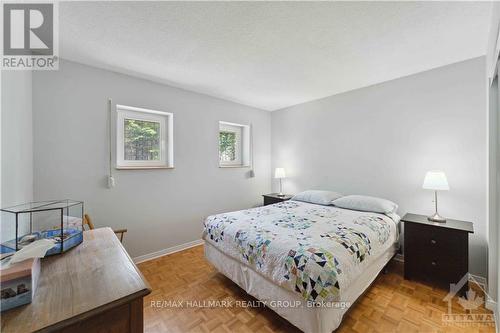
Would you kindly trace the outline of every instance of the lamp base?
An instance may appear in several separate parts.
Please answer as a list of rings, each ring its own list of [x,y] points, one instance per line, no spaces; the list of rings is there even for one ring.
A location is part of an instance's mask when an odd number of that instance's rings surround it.
[[[284,194],[280,192],[280,193],[277,194],[278,197],[283,197],[286,195]]]
[[[431,216],[428,217],[428,220],[431,221],[435,222],[444,223],[446,222],[446,218],[440,216],[437,212]]]

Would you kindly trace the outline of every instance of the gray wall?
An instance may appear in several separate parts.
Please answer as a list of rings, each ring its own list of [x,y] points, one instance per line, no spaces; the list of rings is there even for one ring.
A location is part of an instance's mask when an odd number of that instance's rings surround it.
[[[234,103],[124,75],[71,62],[62,61],[59,71],[40,71],[33,74],[34,136],[34,194],[36,199],[71,198],[85,201],[85,209],[93,218],[96,225],[129,228],[123,243],[133,258],[201,238],[203,218],[211,214],[250,207],[261,203],[260,195],[270,191],[270,113]],[[175,168],[170,170],[115,170],[116,188],[106,189],[106,176],[108,168],[107,129],[107,98],[112,98],[114,103],[166,111],[174,113],[174,154]],[[248,168],[218,168],[218,124],[219,120],[253,125],[255,178],[248,178]]]
[[[294,193],[307,189],[331,189],[347,194],[364,194],[387,198],[399,204],[401,215],[407,212],[429,214],[433,211],[432,192],[421,189],[426,170],[441,169],[446,172],[451,190],[440,194],[440,213],[447,217],[474,221],[475,234],[471,236],[470,267],[471,273],[487,276],[487,159],[487,112],[485,56],[467,61],[303,104],[278,111],[272,112],[272,167],[286,167],[289,177],[284,184],[287,193]]]
[[[498,301],[500,295],[500,291],[498,287],[500,283],[499,264],[499,244],[500,235],[499,220],[500,198],[499,192],[500,188],[498,184],[500,180],[500,176],[498,167],[500,155],[499,151],[500,147],[498,131],[500,118],[498,115],[499,109],[499,93],[498,80],[492,81],[492,78],[496,75],[495,70],[498,55],[496,51],[496,45],[500,22],[500,3],[496,2],[492,4],[492,12],[491,23],[486,56],[487,60],[487,71],[488,83],[493,83],[488,91],[489,95],[489,178],[489,213],[488,234],[489,238],[488,267],[489,297],[494,301]],[[500,318],[500,314],[497,306],[497,318]]]
[[[489,295],[493,300],[497,300],[498,266],[498,209],[497,205],[498,199],[498,188],[497,184],[498,176],[498,124],[498,107],[499,105],[498,100],[499,96],[498,91],[498,80],[495,78],[489,90],[489,117],[488,121],[489,127],[489,154],[488,158],[489,164],[489,185],[488,189],[489,195],[489,200],[488,235],[488,269]]]
[[[1,206],[5,207],[31,201],[33,197],[33,146],[32,123],[32,75],[30,71],[2,71],[2,82],[1,114],[2,118],[1,135],[1,174],[2,178],[1,189]]]
[[[33,197],[33,146],[32,123],[32,75],[30,71],[2,71],[1,76],[1,191],[0,207],[6,207],[32,201]],[[15,225],[11,219],[2,213],[0,218],[6,222],[1,223],[1,241],[11,239],[15,233]]]
[[[496,62],[498,57],[498,53],[496,51],[496,43],[500,26],[500,2],[492,2],[491,18],[490,25],[490,29],[488,37],[488,43],[486,52],[487,72],[488,77],[492,77],[495,69]]]

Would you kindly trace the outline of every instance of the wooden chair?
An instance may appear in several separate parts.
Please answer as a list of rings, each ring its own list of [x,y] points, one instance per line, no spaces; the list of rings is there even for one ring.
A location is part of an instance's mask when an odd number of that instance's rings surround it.
[[[84,229],[86,224],[89,230],[93,230],[94,228],[94,226],[90,217],[88,214],[84,214],[83,223],[83,225]],[[122,242],[124,233],[128,232],[127,231],[127,229],[118,229],[113,231],[115,232],[115,233],[120,240],[120,242]]]

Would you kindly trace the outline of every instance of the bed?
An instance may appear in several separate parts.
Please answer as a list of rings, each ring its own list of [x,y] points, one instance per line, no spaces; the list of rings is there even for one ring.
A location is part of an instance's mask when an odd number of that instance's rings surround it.
[[[210,216],[204,222],[205,256],[219,271],[257,299],[304,332],[331,332],[340,325],[343,315],[362,293],[367,289],[387,263],[395,254],[398,247],[398,216],[359,211],[290,200],[272,205]]]

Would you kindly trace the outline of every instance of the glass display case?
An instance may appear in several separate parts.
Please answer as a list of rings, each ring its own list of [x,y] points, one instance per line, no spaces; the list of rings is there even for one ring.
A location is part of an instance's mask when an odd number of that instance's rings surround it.
[[[62,200],[58,200],[39,202],[33,202],[11,207],[1,209],[0,238],[0,252],[2,257],[19,250],[38,239],[51,239],[55,240],[55,245],[47,251],[46,256],[64,252],[83,242],[83,202],[66,199]]]

